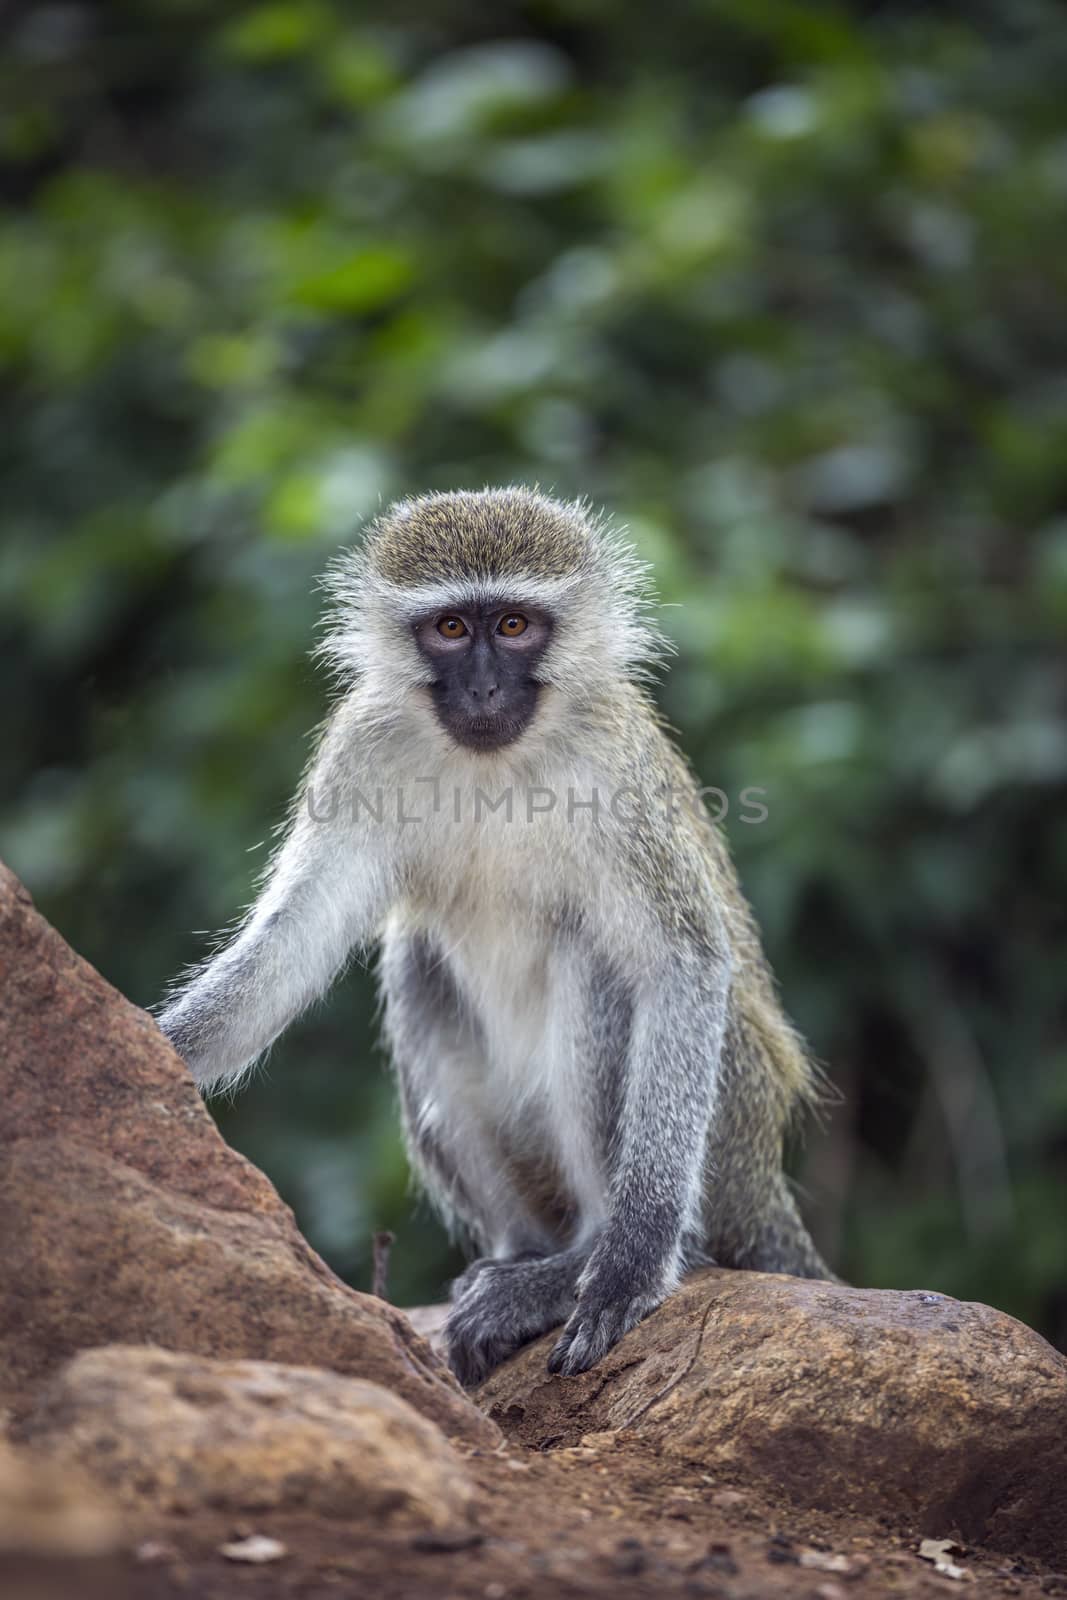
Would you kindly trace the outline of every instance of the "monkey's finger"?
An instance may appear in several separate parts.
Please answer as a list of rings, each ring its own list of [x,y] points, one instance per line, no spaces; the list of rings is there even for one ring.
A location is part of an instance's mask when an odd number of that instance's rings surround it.
[[[604,1318],[600,1317],[583,1323],[575,1332],[564,1351],[560,1351],[558,1345],[549,1361],[549,1369],[565,1376],[572,1376],[587,1370],[604,1355],[614,1342],[604,1325]]]
[[[575,1336],[565,1332],[557,1342],[548,1358],[547,1369],[551,1374],[563,1374],[566,1360]]]
[[[573,1375],[586,1370],[604,1355],[618,1336],[618,1331],[611,1337],[610,1312],[580,1314],[580,1311],[567,1326],[549,1357],[548,1368],[550,1372],[566,1375]]]
[[[648,1309],[645,1299],[639,1296],[632,1299],[609,1303],[598,1308],[585,1310],[579,1305],[549,1357],[548,1368],[550,1372],[568,1376],[578,1374],[597,1364],[620,1339],[643,1318]]]
[[[547,1364],[550,1373],[561,1373],[571,1348],[582,1329],[586,1319],[580,1308],[575,1310],[566,1324],[557,1342],[550,1353]]]

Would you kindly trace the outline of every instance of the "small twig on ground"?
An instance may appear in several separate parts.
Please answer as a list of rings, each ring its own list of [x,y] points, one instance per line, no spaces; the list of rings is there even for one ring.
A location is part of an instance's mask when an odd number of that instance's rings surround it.
[[[390,1252],[395,1240],[395,1234],[389,1231],[375,1232],[372,1239],[373,1264],[371,1293],[377,1297],[387,1301],[388,1273]]]

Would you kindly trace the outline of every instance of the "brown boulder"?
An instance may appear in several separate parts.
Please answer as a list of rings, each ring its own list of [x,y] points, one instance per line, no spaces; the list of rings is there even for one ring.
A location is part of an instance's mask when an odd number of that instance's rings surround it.
[[[185,1067],[148,1015],[131,1005],[73,952],[37,913],[18,879],[0,865],[0,1228],[4,1244],[4,1291],[0,1304],[0,1403],[25,1411],[29,1390],[80,1349],[109,1342],[148,1343],[207,1356],[314,1364],[383,1384],[456,1437],[493,1445],[497,1431],[465,1400],[441,1361],[397,1311],[346,1287],[301,1238],[290,1212],[266,1178],[222,1141]]]
[[[86,1470],[124,1505],[180,1514],[206,1509],[240,1512],[298,1510],[389,1525],[395,1522],[439,1528],[465,1521],[474,1496],[458,1457],[439,1430],[404,1401],[375,1384],[314,1369],[251,1361],[224,1362],[144,1348],[110,1346],[81,1353],[51,1381],[22,1431],[37,1451],[64,1467]]]
[[[663,1456],[706,1467],[715,1481],[751,1482],[804,1505],[885,1516],[920,1533],[959,1536],[1012,1552],[1026,1551],[1062,1564],[1067,1554],[1067,1361],[1034,1332],[1002,1312],[931,1293],[862,1290],[780,1276],[710,1269],[692,1276],[662,1308],[626,1337],[595,1370],[571,1379],[552,1378],[544,1367],[554,1336],[538,1341],[489,1378],[478,1397],[506,1431],[534,1448],[577,1444],[586,1434],[625,1430]]]
[[[107,1554],[118,1548],[125,1532],[120,1513],[77,1468],[58,1469],[56,1461],[43,1459],[30,1450],[16,1450],[0,1439],[0,1556],[35,1554],[50,1557],[86,1558]]]

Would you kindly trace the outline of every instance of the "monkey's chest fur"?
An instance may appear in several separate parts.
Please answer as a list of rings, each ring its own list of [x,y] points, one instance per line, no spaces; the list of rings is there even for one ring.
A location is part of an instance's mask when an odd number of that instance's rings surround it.
[[[587,941],[570,935],[565,895],[537,904],[523,892],[520,850],[491,884],[481,872],[473,873],[448,897],[414,894],[393,908],[384,930],[381,969],[387,1035],[398,1080],[404,1124],[413,1164],[444,1215],[472,1233],[478,1246],[495,1254],[580,1242],[594,1233],[607,1216],[612,1080],[627,1050],[629,1021],[623,1006],[604,1006],[608,985]]]

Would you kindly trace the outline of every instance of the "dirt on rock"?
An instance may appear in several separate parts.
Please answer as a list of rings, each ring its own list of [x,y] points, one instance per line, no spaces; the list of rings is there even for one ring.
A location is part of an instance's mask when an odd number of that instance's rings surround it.
[[[40,1564],[0,1557],[0,1589],[20,1600],[69,1600],[72,1594],[119,1600],[235,1600],[541,1600],[693,1600],[944,1600],[955,1590],[969,1600],[1032,1600],[1067,1592],[1067,1576],[1034,1561],[959,1543],[950,1561],[965,1576],[949,1579],[919,1556],[919,1540],[891,1523],[836,1510],[810,1511],[652,1452],[644,1441],[624,1439],[538,1453],[511,1446],[494,1452],[460,1450],[477,1499],[468,1529],[438,1533],[289,1512],[158,1516],[149,1531],[132,1532],[121,1554],[42,1576]],[[233,1561],[222,1547],[259,1537],[273,1539],[282,1551],[261,1565]]]
[[[1067,1563],[1067,1360],[1028,1327],[988,1306],[962,1303],[936,1293],[863,1290],[781,1276],[709,1269],[691,1276],[669,1302],[624,1340],[596,1369],[563,1385],[544,1370],[552,1339],[539,1341],[492,1375],[478,1399],[505,1431],[538,1450],[576,1444],[583,1434],[621,1430],[648,1442],[659,1454],[783,1494],[802,1506],[832,1505],[891,1518],[923,1535],[954,1528],[965,1540]]]
[[[125,1524],[122,1515],[108,1495],[99,1493],[88,1474],[76,1467],[63,1466],[15,1449],[0,1439],[0,1552],[91,1558],[105,1555],[121,1548]]]

